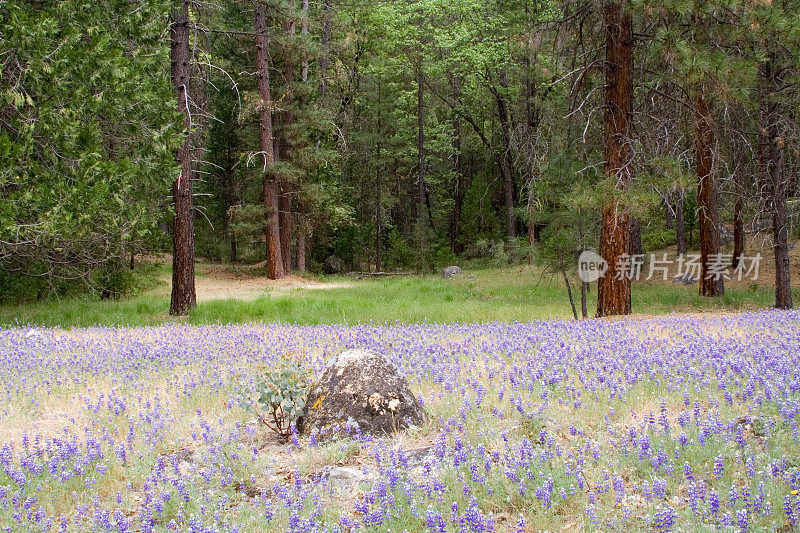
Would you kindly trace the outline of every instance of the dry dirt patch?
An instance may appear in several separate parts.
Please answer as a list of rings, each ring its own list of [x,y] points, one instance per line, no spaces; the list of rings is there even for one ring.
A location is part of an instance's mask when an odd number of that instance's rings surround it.
[[[197,263],[196,268],[195,290],[198,302],[227,299],[253,300],[266,295],[281,295],[293,290],[324,290],[348,287],[352,284],[345,282],[322,282],[292,274],[279,280],[272,280],[264,275],[260,264],[246,267],[232,268],[226,265],[205,263]],[[166,283],[168,290],[171,286],[171,279],[168,275],[161,279]]]

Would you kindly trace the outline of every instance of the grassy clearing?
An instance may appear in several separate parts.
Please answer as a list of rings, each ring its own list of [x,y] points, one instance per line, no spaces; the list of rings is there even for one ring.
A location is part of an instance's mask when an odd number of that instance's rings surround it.
[[[99,301],[92,299],[67,299],[0,307],[0,325],[8,326],[32,324],[45,326],[82,327],[97,325],[119,325],[144,326],[176,321],[199,324],[247,323],[251,322],[307,324],[414,323],[422,322],[437,323],[506,321],[526,321],[542,318],[570,318],[572,314],[563,282],[532,267],[489,268],[472,270],[467,276],[449,281],[436,276],[390,278],[377,280],[356,280],[345,277],[332,277],[325,280],[347,286],[327,289],[298,288],[267,291],[265,295],[253,300],[226,299],[200,302],[188,318],[168,317],[168,289],[162,284],[140,296],[116,301]],[[768,307],[773,303],[773,289],[765,285],[745,285],[728,287],[723,298],[705,298],[698,296],[696,287],[672,284],[636,283],[632,290],[634,312],[644,314],[665,314],[675,312],[717,312],[750,310]],[[596,293],[593,286],[587,304],[590,316],[594,314]],[[577,287],[573,288],[579,314],[580,305]]]

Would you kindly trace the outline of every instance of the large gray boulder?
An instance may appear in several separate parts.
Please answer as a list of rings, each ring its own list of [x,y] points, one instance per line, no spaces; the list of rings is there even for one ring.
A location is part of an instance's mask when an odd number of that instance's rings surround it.
[[[379,435],[390,434],[413,425],[421,424],[425,417],[424,410],[410,389],[408,381],[395,365],[384,356],[370,351],[357,349],[344,352],[328,361],[320,377],[311,388],[307,399],[302,422],[303,433],[315,433],[320,438],[332,437],[342,433]]]
[[[451,278],[461,274],[463,270],[457,266],[448,266],[443,269],[442,274],[442,278]]]
[[[345,268],[345,264],[342,259],[335,255],[332,255],[324,260],[323,268],[326,274],[338,274],[344,272]]]

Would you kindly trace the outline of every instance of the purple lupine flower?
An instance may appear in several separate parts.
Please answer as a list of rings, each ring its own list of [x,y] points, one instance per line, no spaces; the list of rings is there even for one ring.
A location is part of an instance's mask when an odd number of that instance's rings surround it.
[[[692,481],[694,481],[694,475],[691,467],[689,463],[685,461],[684,465],[683,470],[684,468],[684,474],[687,480]]]
[[[719,495],[712,489],[709,494],[709,511],[712,516],[716,516],[719,511],[720,506],[720,502]]]
[[[653,519],[653,524],[657,531],[662,532],[668,532],[673,530],[678,517],[677,513],[671,506],[664,506],[655,513]]]
[[[663,500],[667,498],[666,491],[667,482],[664,479],[656,478],[653,483],[653,488],[656,498]]]
[[[736,515],[737,525],[741,533],[746,533],[748,526],[748,509],[741,509],[736,511]]]
[[[713,474],[716,479],[720,479],[724,473],[724,465],[725,461],[722,455],[717,455],[714,460],[713,467]]]
[[[783,508],[787,518],[790,524],[793,528],[798,526],[799,519],[798,514],[795,512],[794,505],[792,498],[788,493],[784,499],[783,504]]]

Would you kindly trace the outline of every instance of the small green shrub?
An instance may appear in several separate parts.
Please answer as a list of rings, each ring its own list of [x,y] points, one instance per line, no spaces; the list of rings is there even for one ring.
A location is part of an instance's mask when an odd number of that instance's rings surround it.
[[[393,228],[389,231],[388,238],[388,245],[385,254],[384,260],[387,269],[400,269],[407,268],[414,264],[414,250],[410,243],[400,234],[400,232]]]
[[[505,249],[505,243],[502,241],[498,241],[493,244],[491,252],[492,257],[491,262],[492,266],[499,267],[505,266],[509,264],[509,255]]]
[[[242,400],[240,405],[246,410],[255,414],[260,422],[284,438],[289,438],[299,423],[303,413],[307,396],[309,391],[311,372],[296,361],[283,359],[275,368],[267,370],[262,381],[256,383],[255,390],[241,392]]]
[[[139,295],[153,286],[157,273],[157,267],[153,264],[140,262],[133,271],[126,265],[120,261],[112,261],[92,273],[90,284],[103,300],[114,299]]]
[[[5,304],[17,304],[25,302],[30,302],[38,300],[48,294],[51,290],[48,284],[48,280],[42,276],[28,276],[15,272],[7,272],[0,269],[0,303]]]
[[[111,298],[116,299],[120,298],[131,289],[134,283],[134,278],[133,274],[130,270],[126,270],[120,263],[116,262],[94,271],[94,284],[99,292],[101,299],[107,299]]]
[[[475,249],[475,256],[478,258],[484,258],[488,256],[489,252],[492,247],[492,243],[484,239],[478,239],[475,243],[474,247]]]

